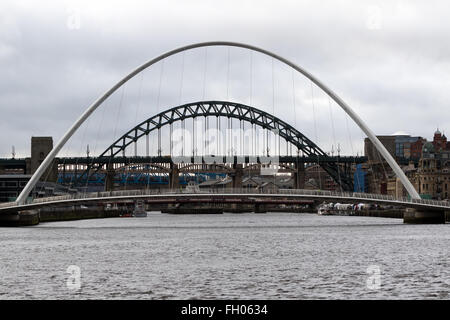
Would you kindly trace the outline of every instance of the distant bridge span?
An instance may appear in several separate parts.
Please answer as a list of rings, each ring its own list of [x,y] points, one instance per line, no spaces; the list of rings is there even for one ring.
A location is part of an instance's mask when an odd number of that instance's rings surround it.
[[[316,158],[319,165],[333,178],[336,183],[340,185],[344,191],[353,191],[353,176],[349,177],[346,172],[339,168],[339,158],[335,161],[329,161],[329,157],[323,150],[307,137],[298,130],[286,122],[273,115],[253,107],[238,103],[223,101],[201,101],[174,107],[159,113],[143,121],[129,130],[120,137],[115,140],[107,149],[100,154],[99,158],[107,157],[108,161],[124,152],[126,148],[143,137],[148,137],[149,133],[153,131],[174,123],[178,121],[183,121],[187,119],[201,117],[224,117],[237,119],[268,130],[274,131],[287,142],[293,145],[306,156],[312,158]],[[83,175],[89,175],[89,171],[99,171],[101,164],[94,165],[83,173]],[[191,160],[190,156],[186,157],[184,156],[173,156],[173,160],[177,158],[186,162]],[[223,158],[211,157],[210,162],[219,160],[222,163]],[[324,158],[326,161],[319,161]]]

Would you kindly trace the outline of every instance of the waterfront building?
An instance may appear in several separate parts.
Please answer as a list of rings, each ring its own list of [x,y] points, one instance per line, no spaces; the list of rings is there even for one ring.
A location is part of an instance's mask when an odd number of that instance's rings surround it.
[[[31,175],[21,174],[2,174],[0,177],[0,202],[4,202],[15,201],[15,200],[19,194],[23,189],[31,177]]]
[[[450,186],[450,151],[442,148],[443,144],[439,143],[426,143],[423,148],[422,154],[417,171],[416,181],[418,188],[417,187],[418,192],[428,198],[437,199],[448,199],[450,192],[449,188]]]

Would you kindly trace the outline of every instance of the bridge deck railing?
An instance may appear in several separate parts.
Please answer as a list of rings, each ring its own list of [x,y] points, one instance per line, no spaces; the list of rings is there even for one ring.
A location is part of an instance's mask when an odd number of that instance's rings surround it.
[[[17,202],[6,202],[4,203],[0,203],[0,209],[3,208],[7,208],[17,206]]]
[[[41,198],[36,198],[27,203],[37,204],[49,202],[55,202],[68,200],[85,199],[93,199],[97,198],[116,197],[143,196],[150,195],[203,194],[256,194],[260,195],[269,194],[277,194],[315,196],[326,198],[342,198],[344,201],[352,198],[363,201],[364,199],[379,200],[401,204],[410,203],[444,207],[450,207],[449,202],[427,199],[419,199],[399,198],[389,195],[362,193],[343,192],[299,189],[280,189],[276,190],[270,189],[231,188],[230,188],[222,189],[195,189],[191,190],[167,189],[148,189],[128,190],[106,191],[83,193],[79,193],[56,196]],[[7,203],[0,203],[0,209],[17,206],[17,202],[9,202]]]

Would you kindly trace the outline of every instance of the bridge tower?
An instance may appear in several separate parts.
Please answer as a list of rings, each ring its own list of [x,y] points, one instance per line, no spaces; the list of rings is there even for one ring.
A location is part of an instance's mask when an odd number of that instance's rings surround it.
[[[30,173],[33,174],[37,171],[41,164],[47,156],[53,149],[53,141],[52,137],[31,137],[31,150],[30,169]],[[41,179],[50,182],[57,182],[58,170],[56,160],[53,160],[52,164],[43,174]]]

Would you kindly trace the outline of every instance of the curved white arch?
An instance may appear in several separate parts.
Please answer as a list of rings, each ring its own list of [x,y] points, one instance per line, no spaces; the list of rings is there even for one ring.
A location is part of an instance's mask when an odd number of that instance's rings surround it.
[[[419,195],[404,173],[386,149],[375,135],[355,112],[336,94],[311,74],[297,65],[282,57],[269,51],[250,45],[242,43],[223,41],[214,41],[192,44],[178,48],[165,53],[143,64],[130,73],[116,84],[93,103],[79,118],[65,134],[47,156],[34,174],[16,200],[18,204],[24,204],[28,195],[61,149],[68,140],[92,113],[113,93],[129,80],[139,73],[157,62],[175,54],[195,48],[215,46],[221,46],[238,47],[247,49],[261,53],[274,58],[288,65],[309,79],[330,96],[355,122],[368,137],[391,167],[396,175],[400,179],[410,196],[415,199],[420,199]]]

